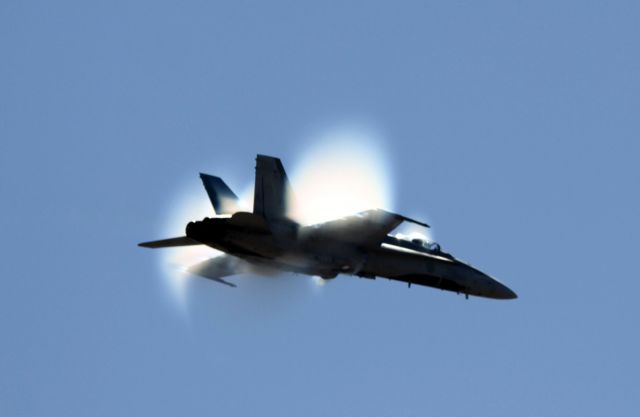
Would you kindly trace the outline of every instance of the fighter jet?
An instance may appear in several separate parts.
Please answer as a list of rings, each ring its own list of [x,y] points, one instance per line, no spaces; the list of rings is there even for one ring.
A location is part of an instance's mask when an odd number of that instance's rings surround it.
[[[421,239],[409,239],[400,234],[391,234],[403,221],[429,228],[425,223],[381,209],[373,209],[319,224],[303,225],[293,219],[292,212],[293,193],[285,171],[279,158],[258,154],[256,163],[253,212],[241,211],[238,198],[221,178],[201,173],[200,177],[217,215],[186,224],[185,236],[141,243],[141,247],[160,248],[195,245],[206,245],[225,253],[188,267],[188,272],[231,286],[236,285],[226,279],[232,275],[265,270],[290,272],[322,277],[325,281],[342,274],[371,279],[382,277],[406,283],[410,287],[414,284],[436,288],[462,294],[497,299],[515,299],[518,295],[494,278],[444,252],[438,244]]]

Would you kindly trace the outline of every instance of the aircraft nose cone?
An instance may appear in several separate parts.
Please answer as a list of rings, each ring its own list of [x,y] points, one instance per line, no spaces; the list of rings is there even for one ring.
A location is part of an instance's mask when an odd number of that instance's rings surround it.
[[[472,272],[472,276],[475,280],[480,290],[480,295],[490,298],[497,299],[514,299],[518,298],[516,293],[508,287],[496,279],[474,268],[467,266],[468,270]]]
[[[496,282],[497,288],[495,292],[495,298],[500,299],[514,299],[518,298],[517,294],[515,292],[505,285],[501,283]]]

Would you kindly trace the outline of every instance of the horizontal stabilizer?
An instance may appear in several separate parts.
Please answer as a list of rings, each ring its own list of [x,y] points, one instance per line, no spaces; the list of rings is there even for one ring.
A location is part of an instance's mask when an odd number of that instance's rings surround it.
[[[216,213],[217,214],[232,214],[240,210],[239,200],[235,193],[233,192],[221,178],[202,173],[201,172],[200,177]]]
[[[137,245],[141,247],[152,248],[161,248],[174,247],[185,246],[200,245],[201,243],[195,240],[185,236],[183,237],[179,237],[159,240],[140,243]]]
[[[187,270],[188,272],[232,287],[236,287],[236,285],[225,280],[224,277],[247,272],[249,268],[246,262],[238,258],[228,255],[222,255],[201,262],[191,266]]]

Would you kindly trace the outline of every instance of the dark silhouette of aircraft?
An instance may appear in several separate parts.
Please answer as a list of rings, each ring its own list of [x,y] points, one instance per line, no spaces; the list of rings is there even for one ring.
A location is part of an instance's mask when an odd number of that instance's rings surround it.
[[[462,294],[498,299],[514,299],[518,296],[505,285],[442,250],[438,244],[420,239],[407,239],[389,234],[403,222],[410,222],[425,227],[429,225],[401,215],[378,209],[367,210],[347,217],[312,225],[302,225],[292,219],[290,209],[292,195],[289,182],[281,161],[273,156],[257,155],[253,213],[240,211],[237,197],[221,178],[205,174],[200,176],[216,213],[215,217],[187,223],[186,236],[141,243],[141,247],[156,248],[196,245],[206,245],[225,253],[189,267],[188,272],[231,286],[236,286],[224,278],[245,272],[284,271],[319,276],[325,279],[335,278],[339,274],[347,274],[372,279],[382,277],[407,283],[433,287]]]

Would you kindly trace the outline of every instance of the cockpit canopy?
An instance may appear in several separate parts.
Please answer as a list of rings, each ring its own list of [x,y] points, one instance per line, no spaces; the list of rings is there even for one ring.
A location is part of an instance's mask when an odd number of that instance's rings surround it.
[[[419,238],[414,238],[410,240],[414,245],[421,246],[421,247],[426,249],[431,252],[435,252],[436,253],[441,252],[441,248],[439,244],[437,242],[429,241],[425,239]]]
[[[429,239],[425,236],[421,234],[415,233],[408,235],[398,233],[393,236],[400,243],[405,243],[401,246],[405,246],[412,249],[421,251],[425,251],[433,253],[441,253],[441,246],[436,242]]]
[[[414,233],[407,235],[401,233],[397,233],[393,235],[387,235],[383,244],[385,244],[412,250],[450,259],[456,259],[450,254],[442,251],[440,244],[434,241],[430,240],[422,234]]]

